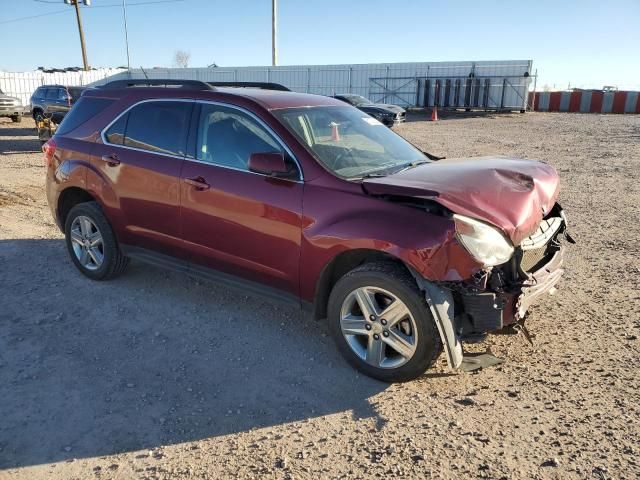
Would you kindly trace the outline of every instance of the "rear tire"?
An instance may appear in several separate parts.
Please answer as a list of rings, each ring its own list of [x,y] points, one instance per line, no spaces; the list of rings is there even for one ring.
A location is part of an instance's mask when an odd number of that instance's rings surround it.
[[[65,223],[65,238],[68,251],[74,264],[82,274],[94,280],[106,280],[114,278],[123,273],[128,265],[129,258],[122,254],[112,228],[101,208],[96,202],[85,202],[77,205],[72,208],[67,216]]]
[[[361,265],[344,276],[336,283],[330,295],[328,306],[329,329],[339,350],[349,363],[366,375],[387,382],[400,382],[415,379],[432,366],[442,349],[440,338],[434,321],[423,294],[419,289],[415,281],[403,266],[392,262],[376,262]],[[376,311],[372,318],[360,306],[363,298],[373,299],[368,308]],[[398,305],[394,313],[390,305]]]
[[[15,115],[11,117],[12,122],[15,123],[20,123],[22,120],[22,116],[20,115]]]

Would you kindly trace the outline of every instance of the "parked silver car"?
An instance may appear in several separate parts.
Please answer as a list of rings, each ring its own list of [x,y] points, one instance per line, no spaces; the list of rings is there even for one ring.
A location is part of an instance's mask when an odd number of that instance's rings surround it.
[[[0,89],[0,117],[8,117],[12,119],[12,121],[16,123],[21,122],[24,111],[24,106],[19,98],[13,97],[6,95]]]

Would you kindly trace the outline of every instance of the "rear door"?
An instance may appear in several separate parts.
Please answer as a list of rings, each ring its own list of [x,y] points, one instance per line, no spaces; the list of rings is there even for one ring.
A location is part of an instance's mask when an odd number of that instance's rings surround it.
[[[105,199],[106,206],[122,243],[154,250],[161,253],[179,257],[183,256],[182,242],[180,238],[180,172],[184,158],[193,102],[185,100],[152,100],[138,103],[111,123],[102,133],[103,143],[97,144],[92,160],[104,181],[102,198]]]
[[[47,91],[46,99],[45,100],[46,106],[45,113],[49,113],[57,116],[66,113],[69,109],[69,105],[68,96],[65,88],[57,87],[50,87]]]
[[[194,158],[186,158],[181,175],[182,205],[182,234],[195,264],[209,267],[265,284],[297,295],[302,216],[302,200],[303,186],[298,166],[296,179],[281,179],[250,172],[247,165],[251,153],[284,152],[293,167],[295,160],[267,125],[248,112],[229,105],[202,103],[194,133],[196,145]]]

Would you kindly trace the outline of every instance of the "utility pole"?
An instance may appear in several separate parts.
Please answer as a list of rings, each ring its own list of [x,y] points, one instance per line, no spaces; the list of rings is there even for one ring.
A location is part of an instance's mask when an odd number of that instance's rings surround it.
[[[277,4],[276,6],[277,0],[272,0],[272,66],[277,66]]]
[[[81,45],[83,61],[84,69],[85,71],[89,70],[89,67],[87,59],[85,43],[81,17],[79,3],[80,0],[64,0],[64,3],[69,5],[70,4],[74,5],[76,13],[78,27]],[[84,5],[90,5],[90,0],[82,0]]]
[[[122,0],[123,13],[124,21],[125,41],[126,45],[127,61],[127,68],[130,75],[130,56],[129,52],[128,35],[127,21],[126,10],[126,0]]]

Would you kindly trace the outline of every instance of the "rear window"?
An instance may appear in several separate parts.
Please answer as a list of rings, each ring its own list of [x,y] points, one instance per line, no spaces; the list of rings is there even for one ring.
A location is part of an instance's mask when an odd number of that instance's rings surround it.
[[[86,88],[70,87],[66,89],[71,97],[72,101],[76,101],[79,99]]]
[[[62,135],[72,131],[101,112],[115,101],[110,99],[91,97],[81,97],[77,102],[65,116],[56,133]]]

